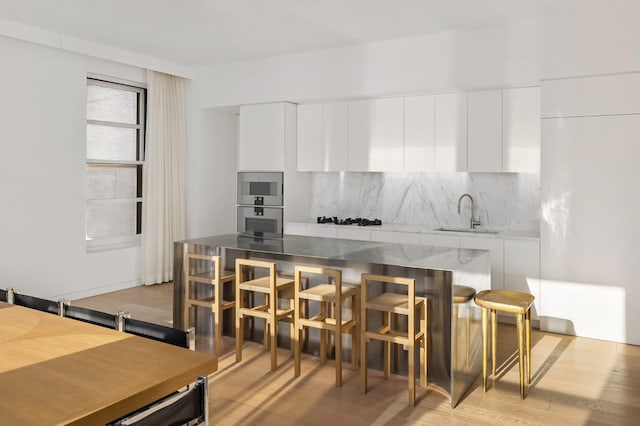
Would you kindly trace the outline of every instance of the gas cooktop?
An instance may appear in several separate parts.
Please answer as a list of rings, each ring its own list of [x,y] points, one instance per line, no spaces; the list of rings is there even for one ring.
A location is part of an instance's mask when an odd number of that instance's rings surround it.
[[[350,225],[367,226],[371,226],[382,225],[382,221],[380,219],[352,218],[341,219],[337,217],[329,217],[324,216],[320,217],[317,217],[317,223],[322,224]]]

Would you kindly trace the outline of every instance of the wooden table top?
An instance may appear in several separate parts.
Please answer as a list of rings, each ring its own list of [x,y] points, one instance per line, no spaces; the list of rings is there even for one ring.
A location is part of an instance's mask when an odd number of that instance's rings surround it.
[[[171,345],[31,309],[0,302],[0,403],[1,423],[15,425],[55,425],[59,424],[96,425],[114,420],[167,395],[193,381],[200,375],[208,375],[217,369],[217,358],[211,355],[192,351]]]

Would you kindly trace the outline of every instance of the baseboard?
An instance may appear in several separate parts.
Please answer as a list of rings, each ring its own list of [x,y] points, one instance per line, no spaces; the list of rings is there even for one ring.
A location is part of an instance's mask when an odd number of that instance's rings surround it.
[[[141,286],[140,279],[135,280],[112,284],[104,286],[87,289],[69,293],[58,295],[50,298],[56,300],[62,299],[69,300],[75,300],[99,295],[125,289]]]

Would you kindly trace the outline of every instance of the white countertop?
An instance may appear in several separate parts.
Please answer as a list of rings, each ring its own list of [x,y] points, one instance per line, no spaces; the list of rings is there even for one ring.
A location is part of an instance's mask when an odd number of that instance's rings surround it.
[[[503,230],[496,230],[496,233],[470,232],[462,230],[458,231],[444,231],[418,225],[398,224],[393,224],[373,225],[364,227],[356,225],[350,225],[320,224],[315,221],[292,221],[287,223],[293,225],[298,225],[311,226],[325,228],[331,227],[341,229],[359,229],[374,232],[378,231],[426,234],[446,235],[485,238],[517,239],[522,240],[539,240],[539,234],[529,233],[521,231]]]

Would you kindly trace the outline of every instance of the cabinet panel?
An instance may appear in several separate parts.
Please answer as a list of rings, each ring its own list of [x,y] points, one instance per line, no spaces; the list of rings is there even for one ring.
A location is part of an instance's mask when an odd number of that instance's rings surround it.
[[[503,90],[503,171],[508,172],[540,173],[540,130],[541,126],[540,115],[540,87],[535,87],[509,89]]]
[[[274,104],[246,105],[240,107],[239,145],[238,150],[238,171],[284,171],[285,119],[285,108],[283,103],[272,103]]]
[[[538,319],[541,304],[540,293],[540,276],[539,241],[516,240],[504,239],[504,289],[528,293],[534,295],[535,299],[532,314],[532,319]]]
[[[323,142],[323,104],[310,104],[306,105],[297,105],[297,171],[322,171],[324,167]]]
[[[368,171],[371,165],[370,150],[373,143],[375,128],[375,102],[372,100],[359,100],[348,102],[348,171]]]
[[[290,235],[300,235],[304,236],[308,235],[307,226],[306,224],[296,223],[285,223],[284,226],[284,233]]]
[[[347,170],[347,102],[342,102],[330,103],[298,105],[297,130],[298,139],[297,160],[297,171],[342,171]]]
[[[452,94],[435,95],[435,169],[438,171],[466,171],[467,167],[467,101],[465,92]]]
[[[435,96],[413,96],[404,98],[404,170],[410,172],[432,171],[435,167]]]
[[[336,226],[327,225],[321,226],[323,225],[308,225],[306,231],[308,236],[320,237],[329,238],[338,238],[337,230]]]
[[[324,160],[323,165],[323,171],[344,171],[348,169],[348,106],[347,102],[334,102],[323,104],[322,118],[323,156]]]
[[[369,153],[371,161],[369,171],[402,171],[404,167],[404,105],[403,98],[384,98],[375,100],[375,131],[372,145]]]
[[[353,228],[348,226],[341,226],[343,227],[338,227],[337,232],[337,238],[357,240],[370,241],[371,239],[371,231],[356,227],[357,228]]]
[[[503,289],[503,261],[503,240],[499,238],[464,237],[460,237],[460,248],[489,250],[491,258],[491,289]]]
[[[374,241],[395,243],[412,244],[420,244],[420,234],[418,233],[403,232],[387,231],[377,231],[373,230],[371,233],[371,240]]]
[[[471,92],[467,96],[468,106],[468,172],[502,172],[502,91],[498,90]]]
[[[420,234],[420,243],[424,245],[434,246],[439,247],[458,248],[460,243],[460,238],[457,236],[448,235],[440,234]]]
[[[608,75],[544,81],[541,86],[544,93],[542,100],[542,118],[558,117],[589,116],[620,114],[633,114],[640,113],[640,73]]]

